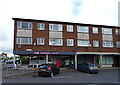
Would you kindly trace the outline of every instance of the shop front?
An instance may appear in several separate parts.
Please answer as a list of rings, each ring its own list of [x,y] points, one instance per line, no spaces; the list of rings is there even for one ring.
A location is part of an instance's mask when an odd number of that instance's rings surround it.
[[[29,51],[25,51],[23,52],[16,52],[16,54],[29,56],[29,60],[30,58],[29,62],[29,66],[37,68],[39,65],[47,63],[53,63],[57,65],[58,67],[63,68],[75,68],[75,53],[73,52],[62,52],[48,51],[33,51],[29,52],[31,51],[27,52]]]

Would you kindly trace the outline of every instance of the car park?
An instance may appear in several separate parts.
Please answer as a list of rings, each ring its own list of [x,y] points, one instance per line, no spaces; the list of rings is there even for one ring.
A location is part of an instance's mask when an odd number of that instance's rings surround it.
[[[88,63],[81,63],[83,64],[78,64],[78,66],[77,70],[89,73],[98,73],[99,71],[98,67],[94,64]]]
[[[55,74],[59,74],[59,67],[58,67],[54,64],[43,64],[39,66],[38,69],[38,76],[51,76],[51,77],[55,75]]]

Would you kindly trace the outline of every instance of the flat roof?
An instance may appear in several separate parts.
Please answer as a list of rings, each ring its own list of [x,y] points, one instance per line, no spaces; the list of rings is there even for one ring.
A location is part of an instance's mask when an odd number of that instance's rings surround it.
[[[45,22],[54,23],[65,24],[78,25],[91,26],[99,27],[103,27],[116,28],[120,28],[119,26],[112,26],[104,25],[92,24],[78,23],[70,22],[56,21],[42,20],[32,19],[18,18],[11,18],[14,20],[19,20],[28,21],[32,21]]]

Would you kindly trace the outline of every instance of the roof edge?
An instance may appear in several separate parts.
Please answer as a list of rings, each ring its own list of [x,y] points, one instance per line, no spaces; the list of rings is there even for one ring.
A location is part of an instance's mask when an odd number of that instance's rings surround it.
[[[84,25],[87,26],[95,26],[104,27],[108,27],[111,28],[109,27],[116,28],[120,28],[120,26],[115,26],[105,25],[93,24],[80,23],[69,22],[59,21],[55,21],[43,20],[31,19],[19,18],[11,18],[14,20],[20,20],[33,21],[38,21],[45,22],[56,23],[69,24]]]

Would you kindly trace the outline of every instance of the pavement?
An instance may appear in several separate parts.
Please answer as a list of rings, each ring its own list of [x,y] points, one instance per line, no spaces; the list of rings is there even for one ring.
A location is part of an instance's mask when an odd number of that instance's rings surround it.
[[[31,75],[35,76],[37,75],[37,68],[30,68],[26,66],[21,66],[20,68],[16,69],[11,68],[3,69],[2,74],[2,78],[11,78],[25,76],[33,74]],[[73,71],[73,72],[77,70],[73,69],[63,68],[60,68],[61,73],[63,71],[67,72],[72,71]],[[104,69],[120,69],[116,67],[112,67],[114,68],[101,68]]]

